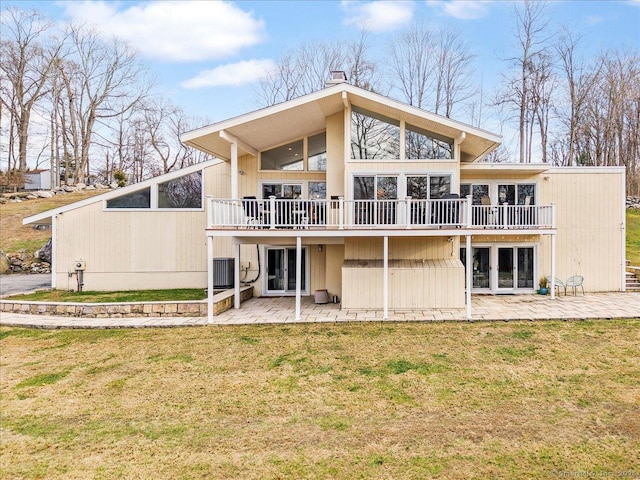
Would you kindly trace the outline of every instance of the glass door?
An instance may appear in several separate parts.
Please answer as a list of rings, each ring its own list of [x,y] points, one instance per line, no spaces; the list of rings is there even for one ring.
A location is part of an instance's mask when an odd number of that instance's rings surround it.
[[[473,265],[473,289],[490,289],[490,273],[491,269],[490,256],[490,247],[472,247]]]
[[[535,289],[534,278],[534,247],[519,247],[517,250],[517,288],[522,289]]]
[[[267,247],[266,252],[266,277],[265,294],[295,294],[296,288],[296,247]],[[307,272],[308,268],[307,247],[303,247],[301,254],[301,291],[307,293]]]
[[[508,247],[499,247],[497,258],[498,263],[497,268],[498,275],[497,288],[500,289],[508,289],[510,290],[514,288],[514,275],[515,271],[514,256],[514,248]]]

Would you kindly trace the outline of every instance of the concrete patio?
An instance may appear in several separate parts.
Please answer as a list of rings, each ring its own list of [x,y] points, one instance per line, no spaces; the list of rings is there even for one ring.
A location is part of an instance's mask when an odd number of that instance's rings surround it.
[[[640,319],[640,293],[589,293],[584,296],[558,296],[554,301],[547,296],[533,295],[473,295],[472,300],[473,321],[525,321],[559,319],[564,320],[574,320],[627,318]],[[382,311],[366,310],[341,310],[338,304],[316,305],[311,297],[303,297],[300,322],[295,322],[295,299],[291,297],[262,297],[249,299],[237,310],[230,310],[214,317],[213,325],[280,324],[289,323],[360,322],[382,321]],[[157,317],[135,318],[80,318],[4,313],[0,317],[0,325],[22,326],[40,328],[109,328],[170,327],[208,325],[206,317]],[[459,309],[417,310],[390,311],[388,322],[423,321],[467,321],[465,308]]]

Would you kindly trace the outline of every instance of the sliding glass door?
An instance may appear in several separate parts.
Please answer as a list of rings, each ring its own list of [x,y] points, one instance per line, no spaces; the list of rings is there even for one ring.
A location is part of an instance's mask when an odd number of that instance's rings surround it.
[[[296,247],[266,247],[266,277],[265,294],[271,295],[278,294],[295,294],[296,288]],[[307,295],[308,248],[303,246],[301,253],[301,291]]]
[[[479,292],[508,293],[521,291],[526,292],[535,290],[535,268],[536,262],[535,247],[528,246],[491,245],[493,246],[478,246],[472,247],[472,272],[473,290]],[[466,265],[466,250],[463,246],[460,251],[460,260]]]

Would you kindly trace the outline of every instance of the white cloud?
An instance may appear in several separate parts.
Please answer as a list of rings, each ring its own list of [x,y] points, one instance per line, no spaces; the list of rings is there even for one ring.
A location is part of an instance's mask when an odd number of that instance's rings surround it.
[[[362,29],[377,33],[380,32],[390,31],[410,22],[413,16],[413,2],[407,1],[395,1],[379,0],[370,2],[366,2],[347,0],[343,0],[342,6],[347,14],[344,23],[347,25],[355,25]]]
[[[213,69],[203,71],[194,77],[181,83],[182,87],[188,89],[196,89],[208,87],[227,86],[237,86],[254,82],[259,79],[267,75],[277,67],[272,60],[266,59],[264,60],[252,60],[219,66]]]
[[[469,20],[478,19],[484,17],[488,14],[488,7],[491,2],[490,0],[427,0],[427,5],[441,12],[441,14],[463,20]]]
[[[64,3],[66,12],[73,20],[94,26],[104,35],[115,36],[129,43],[139,50],[142,55],[156,59],[174,62],[200,61],[230,57],[242,49],[258,44],[264,37],[264,22],[255,18],[253,12],[248,12],[231,3],[223,1],[161,1],[132,4],[126,3],[126,8],[119,10],[120,2],[91,1],[86,0],[80,2],[72,1]]]

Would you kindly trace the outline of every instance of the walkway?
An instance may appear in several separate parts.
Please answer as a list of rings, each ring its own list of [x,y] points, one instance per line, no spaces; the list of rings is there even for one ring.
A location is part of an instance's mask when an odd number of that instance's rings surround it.
[[[473,321],[500,321],[561,319],[566,320],[629,318],[640,319],[640,293],[589,293],[585,296],[560,296],[552,301],[548,296],[532,295],[474,295],[472,299]],[[207,317],[97,318],[79,318],[2,313],[0,317],[0,325],[24,326],[42,328],[115,328],[138,327],[170,327],[207,325]],[[295,299],[291,297],[269,298],[264,297],[247,300],[239,310],[230,310],[213,318],[216,325],[273,324],[294,323]],[[335,304],[319,305],[313,304],[313,297],[305,297],[302,302],[301,323],[378,321],[382,321],[382,311],[364,311],[342,310]],[[466,309],[440,309],[432,310],[389,311],[389,321],[466,321]]]

